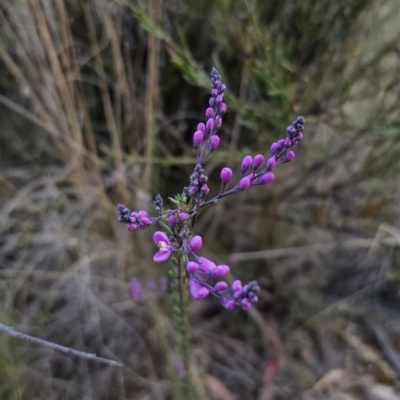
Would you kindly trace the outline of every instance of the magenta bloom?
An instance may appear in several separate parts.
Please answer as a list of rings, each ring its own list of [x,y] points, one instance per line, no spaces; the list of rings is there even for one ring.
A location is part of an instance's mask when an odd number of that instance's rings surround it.
[[[226,167],[221,170],[221,174],[220,174],[223,185],[227,185],[230,181],[232,177],[233,173],[231,169]]]
[[[244,157],[242,161],[241,167],[241,171],[244,173],[245,172],[249,169],[252,164],[253,161],[251,156],[247,155],[249,156]]]
[[[197,235],[191,239],[189,243],[189,247],[194,251],[195,251],[199,250],[202,246],[203,242],[201,236]]]
[[[256,169],[260,167],[264,160],[264,156],[260,154],[254,157],[253,164],[253,168]]]
[[[181,221],[187,220],[189,217],[190,216],[186,213],[182,213],[184,212],[180,213],[179,214],[178,216]]]
[[[206,113],[205,113],[208,118],[212,118],[214,115],[214,110],[211,108],[207,108]]]
[[[156,244],[158,248],[158,252],[154,255],[153,260],[156,263],[161,263],[167,261],[171,255],[172,251],[172,250],[169,239],[165,233],[160,231],[158,231],[154,233],[153,238],[154,243]]]
[[[241,190],[246,190],[251,184],[251,180],[249,176],[246,176],[240,180],[238,185]]]
[[[213,129],[214,125],[214,120],[211,118],[207,120],[206,125],[206,129],[209,130]]]
[[[199,268],[199,264],[193,261],[191,261],[187,263],[186,268],[187,272],[192,274],[196,272]]]
[[[197,126],[197,130],[199,130],[203,132],[204,134],[205,130],[205,124],[201,122],[201,124],[200,122]]]
[[[294,159],[295,157],[295,153],[292,151],[288,151],[285,156],[285,161],[289,161],[288,162]]]
[[[274,168],[276,164],[276,161],[274,156],[269,158],[266,165],[269,170],[270,168],[270,170]]]
[[[214,136],[213,135],[209,141],[209,147],[211,151],[214,151],[218,146],[220,142],[220,140],[219,136],[215,135]]]
[[[221,299],[220,302],[227,310],[231,310],[235,308],[235,302],[233,300],[225,299]]]
[[[204,133],[200,130],[199,130],[195,132],[193,136],[193,142],[195,146],[199,147],[201,145],[203,138]]]
[[[207,297],[209,294],[210,293],[208,289],[204,287],[201,286],[198,282],[194,280],[190,280],[189,282],[190,292],[194,300],[201,300]]]
[[[217,282],[214,287],[216,291],[223,291],[227,289],[228,285],[226,282],[222,281],[218,282]]]
[[[216,264],[210,260],[204,257],[199,257],[198,259],[198,263],[200,271],[204,273],[208,273],[214,269],[215,267],[216,269]]]
[[[229,273],[230,271],[230,270],[229,266],[225,265],[217,265],[211,272],[211,276],[215,278],[218,278],[223,276]]]
[[[174,215],[170,215],[167,220],[168,220],[169,225],[171,226],[175,226],[177,223],[176,217]]]
[[[267,172],[260,178],[260,182],[259,182],[261,185],[270,183],[274,180],[274,176],[273,173],[269,172]]]

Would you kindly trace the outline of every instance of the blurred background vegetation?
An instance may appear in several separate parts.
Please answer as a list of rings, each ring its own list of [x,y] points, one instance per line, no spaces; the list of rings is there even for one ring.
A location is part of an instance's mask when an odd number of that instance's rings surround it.
[[[167,265],[153,266],[151,232],[129,234],[116,221],[116,204],[123,203],[134,209],[152,209],[152,198],[160,192],[165,198],[179,192],[188,181],[195,158],[190,139],[198,122],[203,119],[209,92],[209,71],[215,65],[226,83],[228,111],[223,122],[220,147],[206,166],[212,190],[218,190],[220,169],[227,165],[237,171],[245,154],[268,154],[270,143],[283,136],[287,125],[298,115],[306,116],[305,140],[298,146],[295,162],[277,169],[274,185],[228,198],[200,217],[196,230],[205,240],[203,255],[231,265],[232,277],[245,280],[258,279],[262,288],[259,302],[250,313],[225,311],[212,299],[192,304],[191,313],[195,382],[198,399],[267,399],[399,400],[397,389],[400,371],[399,256],[400,60],[400,3],[396,0],[219,0],[77,1],[67,0],[1,0],[0,13],[0,321],[25,333],[125,363],[122,370],[66,356],[0,334],[0,399],[172,399],[168,370],[178,362],[168,294],[147,291],[144,302],[133,303],[127,286],[132,277],[144,282],[167,275]]]

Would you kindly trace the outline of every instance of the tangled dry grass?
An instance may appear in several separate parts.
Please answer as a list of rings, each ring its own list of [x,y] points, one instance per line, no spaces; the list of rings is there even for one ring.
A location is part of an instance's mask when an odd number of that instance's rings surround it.
[[[395,1],[370,1],[287,0],[277,3],[245,0],[234,2],[151,0],[147,2],[17,0],[1,2],[0,192],[0,321],[21,331],[66,346],[120,361],[126,366],[121,370],[64,355],[0,335],[0,399],[172,399],[167,370],[177,361],[168,294],[147,293],[145,302],[132,303],[127,286],[132,276],[144,282],[165,275],[167,271],[151,264],[152,245],[148,234],[130,235],[116,223],[115,206],[119,202],[150,209],[152,197],[158,192],[166,196],[178,192],[190,176],[194,157],[189,137],[204,111],[208,70],[214,63],[228,82],[228,113],[223,128],[221,149],[207,166],[213,190],[217,188],[219,168],[227,164],[235,169],[244,154],[269,148],[269,143],[280,136],[293,115],[302,112],[309,122],[306,137],[294,163],[280,170],[272,187],[261,192],[250,192],[220,204],[198,221],[197,229],[210,244],[204,254],[231,263],[233,275],[244,279],[258,277],[262,287],[260,306],[249,314],[224,312],[212,302],[193,303],[191,318],[195,360],[195,384],[199,399],[378,399],[398,399],[399,353],[399,179],[399,4]]]

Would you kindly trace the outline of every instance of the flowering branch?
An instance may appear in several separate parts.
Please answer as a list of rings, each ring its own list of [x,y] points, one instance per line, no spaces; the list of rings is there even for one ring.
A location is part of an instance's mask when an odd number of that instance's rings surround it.
[[[164,203],[160,195],[156,195],[155,204],[157,217],[151,218],[146,211],[132,212],[122,204],[118,206],[118,221],[126,223],[129,231],[143,230],[157,223],[163,228],[165,232],[159,231],[155,232],[153,238],[158,250],[153,259],[157,264],[167,261],[173,253],[178,253],[178,260],[182,256],[185,263],[186,275],[189,281],[189,290],[193,300],[201,300],[212,294],[228,311],[238,306],[245,310],[250,309],[251,304],[258,301],[257,293],[260,289],[256,281],[252,281],[245,285],[239,280],[234,281],[230,288],[224,280],[212,284],[213,280],[220,278],[229,273],[230,269],[228,265],[217,265],[204,257],[199,256],[195,253],[202,248],[202,237],[193,234],[194,223],[198,214],[206,207],[217,203],[225,197],[250,189],[251,187],[267,185],[274,181],[273,169],[280,165],[290,162],[295,158],[295,153],[291,150],[303,137],[305,119],[300,116],[286,129],[286,137],[272,144],[270,148],[270,155],[264,165],[264,157],[261,153],[253,157],[247,155],[242,159],[240,176],[233,188],[227,189],[233,177],[233,171],[227,167],[222,169],[220,175],[222,184],[220,192],[213,198],[205,200],[210,191],[207,184],[208,180],[202,163],[219,147],[220,139],[217,133],[222,124],[222,118],[227,108],[223,100],[226,89],[225,85],[221,83],[221,76],[214,67],[211,72],[211,97],[209,101],[209,107],[205,110],[206,121],[198,124],[197,129],[193,136],[193,145],[196,151],[196,164],[188,187],[183,188],[183,193],[169,199],[177,208],[172,210],[164,210]],[[179,285],[183,284],[180,278]]]
[[[86,359],[92,361],[99,362],[110,366],[117,367],[121,367],[125,366],[122,363],[115,361],[96,356],[96,354],[92,354],[79,351],[63,346],[28,335],[15,330],[11,327],[0,323],[0,331],[1,331],[13,337],[46,347],[50,349],[55,350],[67,355],[71,355]]]

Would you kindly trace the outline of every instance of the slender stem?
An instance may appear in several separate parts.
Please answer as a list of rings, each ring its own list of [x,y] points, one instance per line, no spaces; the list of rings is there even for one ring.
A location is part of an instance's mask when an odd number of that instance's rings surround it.
[[[115,361],[95,356],[97,354],[92,354],[79,351],[63,346],[31,336],[25,334],[15,330],[13,328],[0,323],[0,331],[1,331],[13,337],[20,339],[46,347],[60,352],[67,355],[71,355],[90,360],[106,364],[115,367],[121,367],[125,366],[122,363]]]

